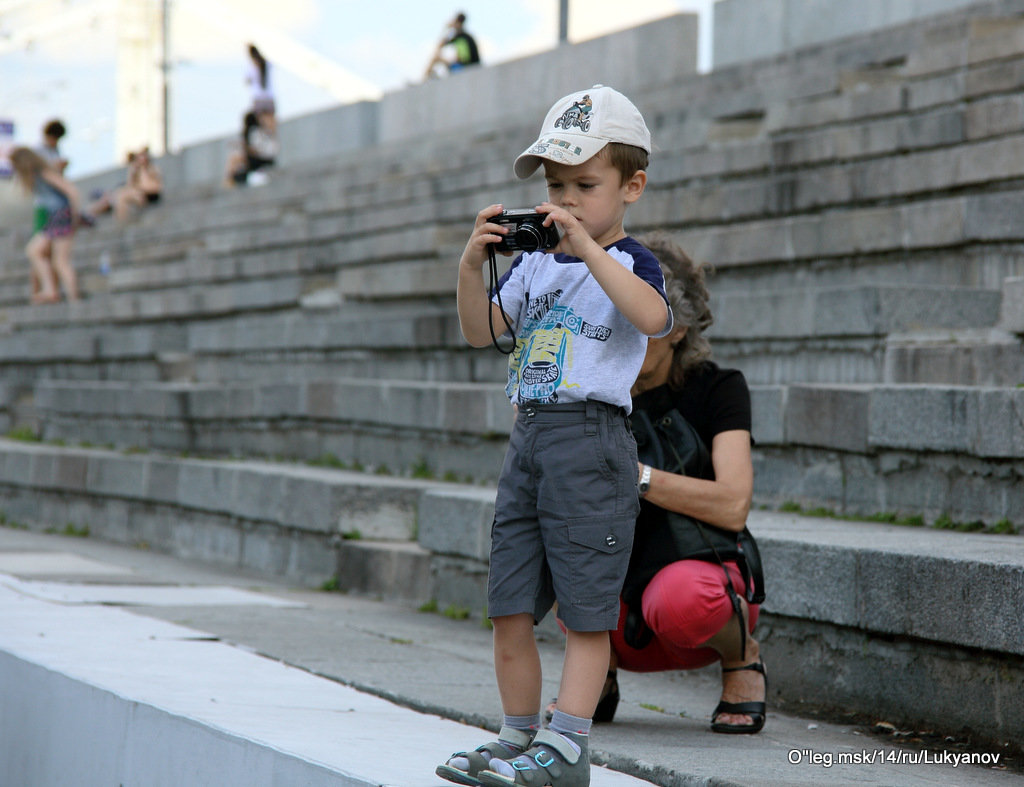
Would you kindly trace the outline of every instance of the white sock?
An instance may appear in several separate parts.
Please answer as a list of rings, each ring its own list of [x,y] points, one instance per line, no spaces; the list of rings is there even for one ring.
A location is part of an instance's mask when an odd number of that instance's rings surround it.
[[[532,732],[540,727],[540,713],[530,716],[520,717],[504,715],[503,725],[528,732]],[[464,757],[455,757],[448,761],[448,765],[459,770],[468,771],[470,762]],[[510,756],[516,756],[524,750],[520,746],[498,738],[499,742],[511,751]],[[501,759],[494,758],[491,762],[501,762]]]

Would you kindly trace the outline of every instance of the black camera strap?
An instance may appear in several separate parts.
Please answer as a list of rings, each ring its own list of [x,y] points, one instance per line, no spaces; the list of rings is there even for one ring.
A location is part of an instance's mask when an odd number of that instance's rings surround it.
[[[506,315],[498,286],[497,260],[493,244],[488,244],[489,280],[488,293],[494,292],[502,319],[512,338],[512,346],[508,349],[503,349],[499,344],[494,332],[493,321],[491,315],[491,302],[488,298],[488,311],[487,320],[493,345],[500,352],[507,355],[514,353],[517,347],[514,330]]]

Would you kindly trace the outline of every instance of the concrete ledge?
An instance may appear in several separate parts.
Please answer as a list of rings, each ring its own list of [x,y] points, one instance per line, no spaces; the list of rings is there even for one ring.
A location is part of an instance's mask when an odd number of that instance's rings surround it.
[[[70,439],[86,433],[93,442],[117,442],[133,422],[170,427],[183,436],[215,428],[225,434],[247,428],[246,421],[307,420],[373,426],[398,433],[405,429],[486,439],[508,435],[512,421],[510,408],[501,388],[490,383],[449,383],[351,378],[280,383],[257,382],[228,384],[72,382],[42,380],[37,384],[35,404],[44,422],[44,437]],[[984,459],[1017,459],[1024,454],[1024,425],[1015,414],[1024,411],[1024,390],[1013,387],[955,387],[932,385],[794,385],[786,386],[752,386],[755,439],[766,445],[806,445],[864,454],[886,449],[963,454]],[[144,448],[196,450],[196,442],[163,444],[156,428]],[[89,432],[88,424],[94,419],[108,424],[107,437]]]
[[[696,72],[697,16],[678,14],[623,32],[555,49],[537,56],[497,64],[484,69],[468,69],[451,79],[430,82],[412,89],[385,95],[380,104],[380,136],[382,141],[405,140],[424,134],[462,133],[468,107],[483,129],[499,126],[508,116],[507,89],[515,85],[544,85],[544,90],[528,90],[516,104],[516,111],[541,116],[559,96],[580,88],[580,74],[587,73],[585,87],[594,83],[609,84],[631,96],[660,83],[671,83],[679,77]],[[531,141],[524,138],[523,147]]]
[[[0,689],[5,703],[0,719],[0,778],[5,784],[68,785],[148,784],[157,787],[206,784],[233,786],[260,784],[359,787],[418,784],[432,771],[439,753],[448,751],[454,741],[486,735],[483,731],[398,707],[386,701],[206,637],[204,633],[105,606],[64,606],[35,600],[0,587]],[[401,757],[382,758],[377,744],[386,732],[408,738]],[[594,784],[613,785],[639,784],[639,780],[600,769]]]
[[[301,292],[283,292],[276,303],[264,300],[273,289],[273,282],[261,282],[252,295],[266,310],[292,306],[287,311],[237,314],[232,304],[206,301],[210,308],[203,318],[194,306],[184,307],[178,321],[157,310],[149,319],[133,308],[120,320],[115,317],[93,325],[80,325],[70,332],[66,324],[25,326],[13,333],[0,335],[0,360],[8,364],[64,364],[68,361],[89,366],[126,361],[153,363],[158,354],[170,352],[188,352],[196,356],[215,355],[222,357],[248,353],[288,352],[293,353],[312,352],[326,355],[339,350],[365,350],[369,351],[451,349],[469,351],[460,335],[455,311],[425,304],[401,304],[397,309],[383,310],[374,320],[374,330],[366,331],[367,312],[353,304],[311,313],[296,309],[301,301]]]
[[[1000,327],[1008,331],[1018,334],[1024,334],[1024,277],[1012,277],[1005,280],[1004,285],[1004,295],[1000,323]]]
[[[290,465],[249,462],[206,462],[145,454],[126,456],[109,451],[64,448],[0,441],[0,480],[8,496],[2,508],[9,521],[74,522],[102,537],[133,543],[143,543],[181,555],[195,556],[230,565],[247,566],[317,584],[336,572],[336,548],[346,536],[406,543],[415,535],[418,501],[424,491],[444,484]]]
[[[975,535],[863,522],[849,522],[752,511],[749,524],[761,545],[770,595],[764,607],[770,613],[793,618],[818,620],[836,625],[1024,656],[1024,623],[1014,611],[1024,600],[1024,539],[1016,536]],[[427,493],[420,519],[419,544],[437,552],[486,560],[492,516],[493,490],[468,493]],[[924,583],[943,587],[942,593],[921,593]],[[970,617],[959,613],[966,602],[973,611]]]
[[[886,383],[905,384],[910,383],[997,387],[1015,386],[1024,381],[1024,350],[1019,336],[999,329],[977,331],[968,329],[953,331],[916,331],[905,334],[892,334],[885,340],[884,379]],[[1007,300],[1011,294],[1011,287],[1004,288],[1003,315],[1006,320]]]
[[[1024,426],[1018,414],[1024,410],[1024,390],[1016,387],[953,387],[946,385],[791,385],[787,386],[751,386],[755,420],[755,438],[764,445],[805,445],[860,454],[873,454],[883,450],[895,450],[946,453],[982,458],[1017,460],[1024,455]]]
[[[0,774],[6,784],[66,784],[93,785],[141,783],[163,785],[214,783],[222,785],[245,785],[268,782],[314,785],[376,786],[376,779],[354,778],[317,763],[227,731],[219,725],[206,724],[80,681],[0,651],[0,668],[5,706],[2,747],[4,764]]]
[[[973,456],[1018,459],[1024,456],[1024,420],[1020,417],[1024,409],[1024,388],[960,388],[945,386],[890,386],[873,391],[868,426],[868,439],[871,445],[881,448],[891,448],[905,442],[907,432],[917,435],[917,444],[921,449],[964,454]]]
[[[512,420],[502,391],[495,385],[338,379],[277,383],[259,382],[225,385],[39,382],[35,406],[43,436],[48,440],[81,441],[179,452],[276,456],[312,461],[330,453],[344,461],[407,475],[415,470],[453,479],[494,479],[499,470]],[[1024,427],[1018,414],[1024,411],[1024,389],[909,385],[796,385],[751,387],[755,434],[755,499],[776,506],[788,501],[867,517],[886,512],[988,524],[1004,519],[1019,527],[1024,503]],[[440,551],[476,557],[470,540],[467,553],[446,545]],[[221,503],[225,496],[216,490],[205,497]],[[309,503],[304,500],[292,507],[302,512]]]
[[[132,471],[126,458],[111,452],[3,443],[0,460],[7,521],[88,526],[95,536],[130,543],[144,542],[160,550],[289,577],[305,584],[317,584],[336,574],[342,588],[384,597],[436,601],[478,611],[483,608],[493,489],[408,481],[301,467],[137,456],[141,470]],[[804,629],[848,660],[858,641],[868,642],[878,665],[899,663],[910,685],[924,685],[928,671],[949,663],[973,664],[961,677],[991,687],[951,714],[947,700],[922,692],[893,712],[893,718],[927,719],[952,731],[965,725],[998,739],[1021,727],[1020,709],[1006,701],[1024,680],[1024,626],[1017,612],[1024,604],[1024,551],[1020,537],[968,534],[929,529],[810,518],[753,511],[749,522],[762,547],[768,587],[766,649],[776,636],[780,647],[790,647]],[[879,666],[872,679],[850,666],[860,682],[821,692],[822,701],[874,713],[889,674]],[[417,541],[397,539],[382,544],[365,535],[375,519],[391,508],[416,523]],[[780,694],[795,703],[805,683],[787,665]],[[363,538],[344,541],[339,504]],[[309,518],[274,502],[278,498],[306,502]],[[920,663],[904,654],[922,652]]]
[[[489,555],[491,526],[494,518],[494,491],[491,487],[481,489],[427,490],[420,499],[419,514],[418,544],[433,553],[470,558],[480,561],[486,561]]]
[[[1024,540],[1016,536],[979,535],[863,522],[847,522],[758,511],[751,514],[750,525],[762,548],[769,594],[765,611],[793,618],[808,618],[861,629],[1024,656],[1024,622],[1010,610],[1024,602]],[[966,604],[972,611],[970,615],[961,614]],[[929,584],[935,592],[922,591]]]
[[[1002,295],[1000,291],[963,288],[933,287],[860,286],[831,289],[810,289],[794,292],[742,295],[728,293],[712,299],[716,321],[715,338],[799,338],[852,335],[858,336],[885,335],[895,332],[931,328],[989,327],[997,321]]]
[[[359,551],[386,533],[402,553],[413,537],[429,553],[486,562],[493,509],[493,488],[389,478],[308,467],[232,461],[203,461],[143,455],[128,458],[104,451],[1,442],[0,473],[6,488],[53,499],[76,496],[118,504],[125,500],[140,509],[156,504],[203,513],[227,515],[284,533],[302,529],[337,536],[359,528],[361,538],[346,545]],[[768,584],[777,584],[766,609],[774,613],[1024,656],[1024,623],[1011,611],[1024,605],[1024,543],[1020,537],[956,533],[931,529],[810,518],[753,511],[750,525],[771,555]],[[920,594],[915,577],[940,576],[948,593]],[[957,614],[966,597],[979,616],[969,617]],[[17,519],[20,511],[7,511],[8,519]]]

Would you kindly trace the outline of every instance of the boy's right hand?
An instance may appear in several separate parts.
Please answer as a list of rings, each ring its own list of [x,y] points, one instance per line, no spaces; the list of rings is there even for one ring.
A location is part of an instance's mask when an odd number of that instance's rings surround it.
[[[508,228],[489,221],[503,211],[502,204],[495,204],[482,209],[477,215],[474,227],[461,259],[460,266],[473,270],[480,270],[488,258],[487,245],[499,243],[507,232]],[[505,251],[502,255],[509,256],[510,252]]]

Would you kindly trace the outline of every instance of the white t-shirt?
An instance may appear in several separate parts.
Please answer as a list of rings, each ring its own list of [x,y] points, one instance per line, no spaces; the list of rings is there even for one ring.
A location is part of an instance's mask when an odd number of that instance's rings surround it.
[[[267,67],[266,86],[261,85],[260,69],[254,62],[250,62],[249,66],[246,73],[246,81],[250,87],[251,96],[253,103],[261,101],[273,101],[274,97],[271,80],[271,71],[269,63]]]
[[[509,358],[506,392],[512,403],[535,402],[553,403],[599,400],[631,410],[630,390],[645,358],[648,337],[631,324],[612,302],[581,259],[568,255],[538,251],[520,255],[500,280],[492,300],[497,304],[499,293],[503,310],[511,318],[518,348]],[[627,237],[605,248],[612,257],[656,289],[665,300],[664,279],[657,258],[637,241]],[[672,315],[666,301],[666,322],[657,336],[665,336],[672,330]]]

